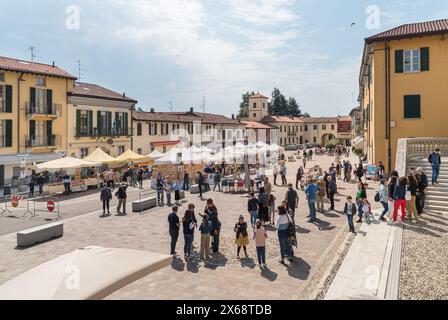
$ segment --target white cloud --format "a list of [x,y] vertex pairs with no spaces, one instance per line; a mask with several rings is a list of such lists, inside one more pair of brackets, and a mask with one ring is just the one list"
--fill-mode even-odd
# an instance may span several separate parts
[[257,25],[276,25],[284,23],[290,23],[295,22],[300,18],[289,8],[296,2],[293,0],[227,0],[231,8],[232,15],[237,18],[245,20],[247,22]]

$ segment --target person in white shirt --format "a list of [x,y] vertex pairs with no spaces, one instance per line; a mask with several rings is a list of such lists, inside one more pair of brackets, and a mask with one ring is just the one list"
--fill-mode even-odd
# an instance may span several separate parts
[[278,215],[275,221],[275,226],[278,231],[278,236],[280,247],[280,252],[281,258],[279,262],[283,265],[286,257],[290,261],[292,261],[292,246],[288,245],[287,239],[288,237],[288,233],[289,227],[293,220],[287,212],[286,208],[283,206],[278,206]]

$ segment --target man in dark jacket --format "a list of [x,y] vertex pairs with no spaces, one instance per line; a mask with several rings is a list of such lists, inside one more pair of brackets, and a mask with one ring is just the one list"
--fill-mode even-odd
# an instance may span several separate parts
[[328,188],[330,203],[330,211],[334,211],[335,210],[334,205],[334,197],[336,193],[336,187],[337,189],[336,182],[331,175],[327,177],[328,181]]
[[180,222],[179,218],[177,214],[178,210],[178,206],[172,206],[172,211],[168,216],[169,229],[169,233],[171,238],[170,249],[170,253],[171,255],[175,255],[177,254],[175,250],[177,241],[178,239],[180,227]]
[[424,210],[426,197],[425,191],[429,184],[428,182],[428,178],[425,173],[424,173],[422,168],[417,168],[416,172],[416,176],[418,184],[418,190],[416,200],[416,206],[418,215],[421,216]]
[[431,153],[428,159],[432,166],[432,185],[439,184],[438,182],[438,178],[440,173],[441,160],[440,149],[438,148],[433,152]]
[[103,209],[103,216],[107,215],[106,214],[106,207],[107,209],[107,214],[110,215],[110,208],[109,210],[110,201],[112,198],[112,193],[109,187],[105,186],[101,191],[100,196],[100,200],[102,201]]
[[287,203],[290,210],[291,210],[292,215],[293,219],[295,215],[295,210],[298,206],[299,198],[297,193],[293,188],[292,184],[289,184],[288,187],[288,191],[287,191],[285,196],[285,200]]
[[185,170],[183,180],[183,190],[188,190],[189,188],[189,175],[188,171]]
[[259,202],[257,198],[255,197],[255,193],[253,192],[250,193],[251,198],[248,201],[248,210],[250,217],[251,224],[254,229],[256,224],[257,219]]
[[120,214],[120,208],[123,207],[123,215],[126,215],[126,208],[127,190],[127,185],[124,183],[120,185],[115,195],[116,196],[118,200],[117,213]]

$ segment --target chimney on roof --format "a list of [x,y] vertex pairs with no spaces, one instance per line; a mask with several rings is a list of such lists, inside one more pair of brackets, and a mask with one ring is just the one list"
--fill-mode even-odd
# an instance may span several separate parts
[[126,96],[126,94],[124,92],[122,96],[123,96],[124,99]]
[[155,113],[155,109],[153,108],[151,108],[150,111],[151,113]]
[[55,67],[55,62],[53,60],[52,66]]
[[233,114],[231,116],[233,121],[234,119],[235,121],[235,115]]
[[194,108],[192,106],[190,109],[190,113],[194,113]]

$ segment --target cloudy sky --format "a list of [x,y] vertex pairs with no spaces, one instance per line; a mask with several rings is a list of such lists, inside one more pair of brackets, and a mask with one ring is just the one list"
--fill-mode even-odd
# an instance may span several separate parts
[[[168,111],[170,101],[175,111],[183,111],[192,106],[199,111],[204,95],[206,100],[206,111],[229,115],[236,112],[242,92],[254,90],[269,96],[274,86],[280,87],[285,96],[295,96],[304,110],[315,116],[346,114],[356,105],[358,75],[363,45],[363,38],[403,23],[448,18],[448,4],[446,0],[330,0],[83,0],[59,1],[51,0],[0,0],[1,12],[0,55],[30,60],[29,46],[36,47],[36,62],[55,63],[77,76],[77,60],[82,60],[82,80],[99,84],[137,99],[141,108]],[[375,19],[376,7],[380,10],[379,20]],[[76,14],[79,8],[79,25]]]

